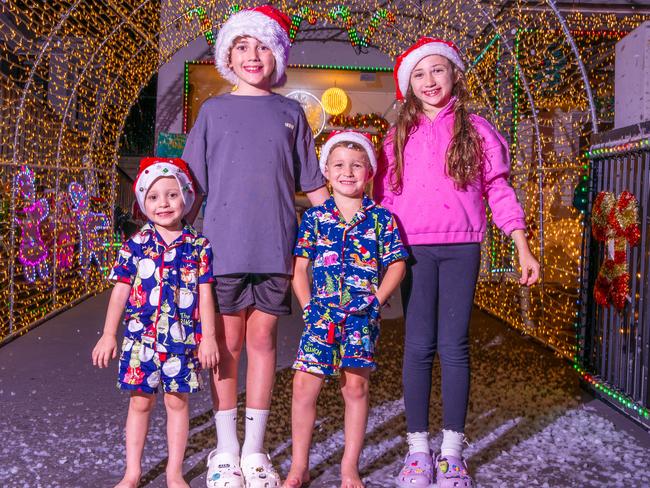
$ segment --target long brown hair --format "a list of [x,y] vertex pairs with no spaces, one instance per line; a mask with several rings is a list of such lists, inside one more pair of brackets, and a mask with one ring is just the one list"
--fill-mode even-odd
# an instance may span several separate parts
[[[470,119],[470,115],[467,110],[467,105],[471,99],[468,89],[464,73],[447,59],[452,69],[452,75],[455,80],[451,95],[457,98],[454,107],[454,124],[452,138],[446,153],[446,174],[453,179],[458,188],[464,190],[467,186],[475,181],[482,171],[483,141]],[[389,180],[392,191],[401,193],[403,185],[404,160],[403,156],[405,144],[417,125],[419,117],[423,111],[422,102],[414,95],[410,83],[403,104],[400,109],[392,136],[393,150],[395,161]]]

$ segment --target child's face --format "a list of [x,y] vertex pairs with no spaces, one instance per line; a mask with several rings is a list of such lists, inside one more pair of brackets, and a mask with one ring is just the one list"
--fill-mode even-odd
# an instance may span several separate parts
[[447,58],[439,55],[430,55],[421,59],[411,72],[410,81],[410,85],[414,94],[422,103],[424,112],[430,114],[437,114],[449,101],[452,95],[455,78],[451,63]]
[[275,69],[275,59],[271,50],[265,45],[253,37],[241,37],[236,39],[230,53],[230,59],[229,66],[240,80],[238,89],[254,88],[268,90],[271,85],[271,77]]
[[372,174],[366,153],[358,150],[345,147],[336,147],[330,152],[325,169],[325,176],[331,184],[334,195],[345,196],[351,198],[358,198],[363,195],[364,189]]
[[161,177],[154,181],[147,193],[145,197],[145,212],[148,218],[156,225],[173,230],[177,230],[180,225],[184,209],[184,204],[180,189],[176,178],[172,177]]

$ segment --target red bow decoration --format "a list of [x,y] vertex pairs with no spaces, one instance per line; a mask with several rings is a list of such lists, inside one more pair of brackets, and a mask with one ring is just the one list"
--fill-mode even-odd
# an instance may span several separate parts
[[600,269],[594,288],[594,298],[599,305],[605,307],[611,304],[619,311],[623,310],[629,295],[629,286],[630,278],[627,261],[627,242],[631,246],[637,245],[640,238],[640,232],[638,218],[638,202],[634,195],[627,191],[623,191],[616,200],[614,193],[602,191],[598,194],[593,204],[592,221],[592,231],[594,238],[607,244],[606,257]]

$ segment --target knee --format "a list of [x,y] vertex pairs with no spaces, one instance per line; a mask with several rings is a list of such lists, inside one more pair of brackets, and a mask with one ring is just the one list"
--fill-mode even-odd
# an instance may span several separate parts
[[152,394],[133,394],[130,399],[129,409],[135,413],[146,414],[150,413],[153,409],[155,404],[155,396]]
[[185,393],[166,393],[164,396],[164,400],[165,406],[168,411],[174,411],[176,412],[185,410],[188,406],[188,395]]
[[345,383],[342,385],[341,389],[343,397],[346,403],[354,402],[367,401],[369,394],[369,383],[367,379],[358,377],[351,379],[346,379]]
[[441,365],[448,366],[464,367],[469,365],[469,345],[466,343],[458,343],[456,344],[449,344],[441,345],[438,352],[441,364]]
[[418,363],[423,362],[432,362],[436,352],[436,344],[432,341],[410,340],[405,340],[404,353],[404,359],[405,363],[414,362]]
[[246,344],[247,350],[256,352],[257,353],[271,353],[275,354],[276,346],[276,339],[275,334],[263,329],[255,331],[251,330],[247,335],[246,340]]

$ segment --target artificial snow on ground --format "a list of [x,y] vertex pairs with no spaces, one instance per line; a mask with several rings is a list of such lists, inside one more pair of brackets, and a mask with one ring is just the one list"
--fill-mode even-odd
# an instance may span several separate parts
[[[647,434],[580,390],[576,373],[564,360],[477,310],[472,320],[472,381],[466,433],[471,442],[465,453],[477,487],[650,487],[650,440]],[[85,302],[0,349],[0,487],[109,487],[119,480],[124,469],[123,430],[128,396],[115,389],[116,362],[104,371],[92,368],[89,355],[101,329],[107,298],[105,294]],[[401,365],[403,326],[401,319],[384,320],[380,342],[379,370],[371,378],[371,407],[365,447],[360,465],[367,487],[391,486],[405,454],[405,424],[401,386]],[[300,317],[289,317],[280,324],[279,344],[280,358],[271,417],[268,424],[267,445],[277,467],[283,475],[289,470],[291,450],[290,427],[291,371],[287,369],[299,338]],[[319,401],[319,417],[313,439],[311,467],[312,487],[338,486],[338,465],[343,449],[343,405],[335,379],[325,386]],[[186,458],[185,476],[192,487],[205,487],[206,456],[216,443],[208,391],[191,398],[191,429]],[[163,487],[166,450],[164,408],[160,401],[152,419],[143,465],[143,487]],[[431,446],[436,451],[441,441],[440,371],[436,365],[430,414]]]

